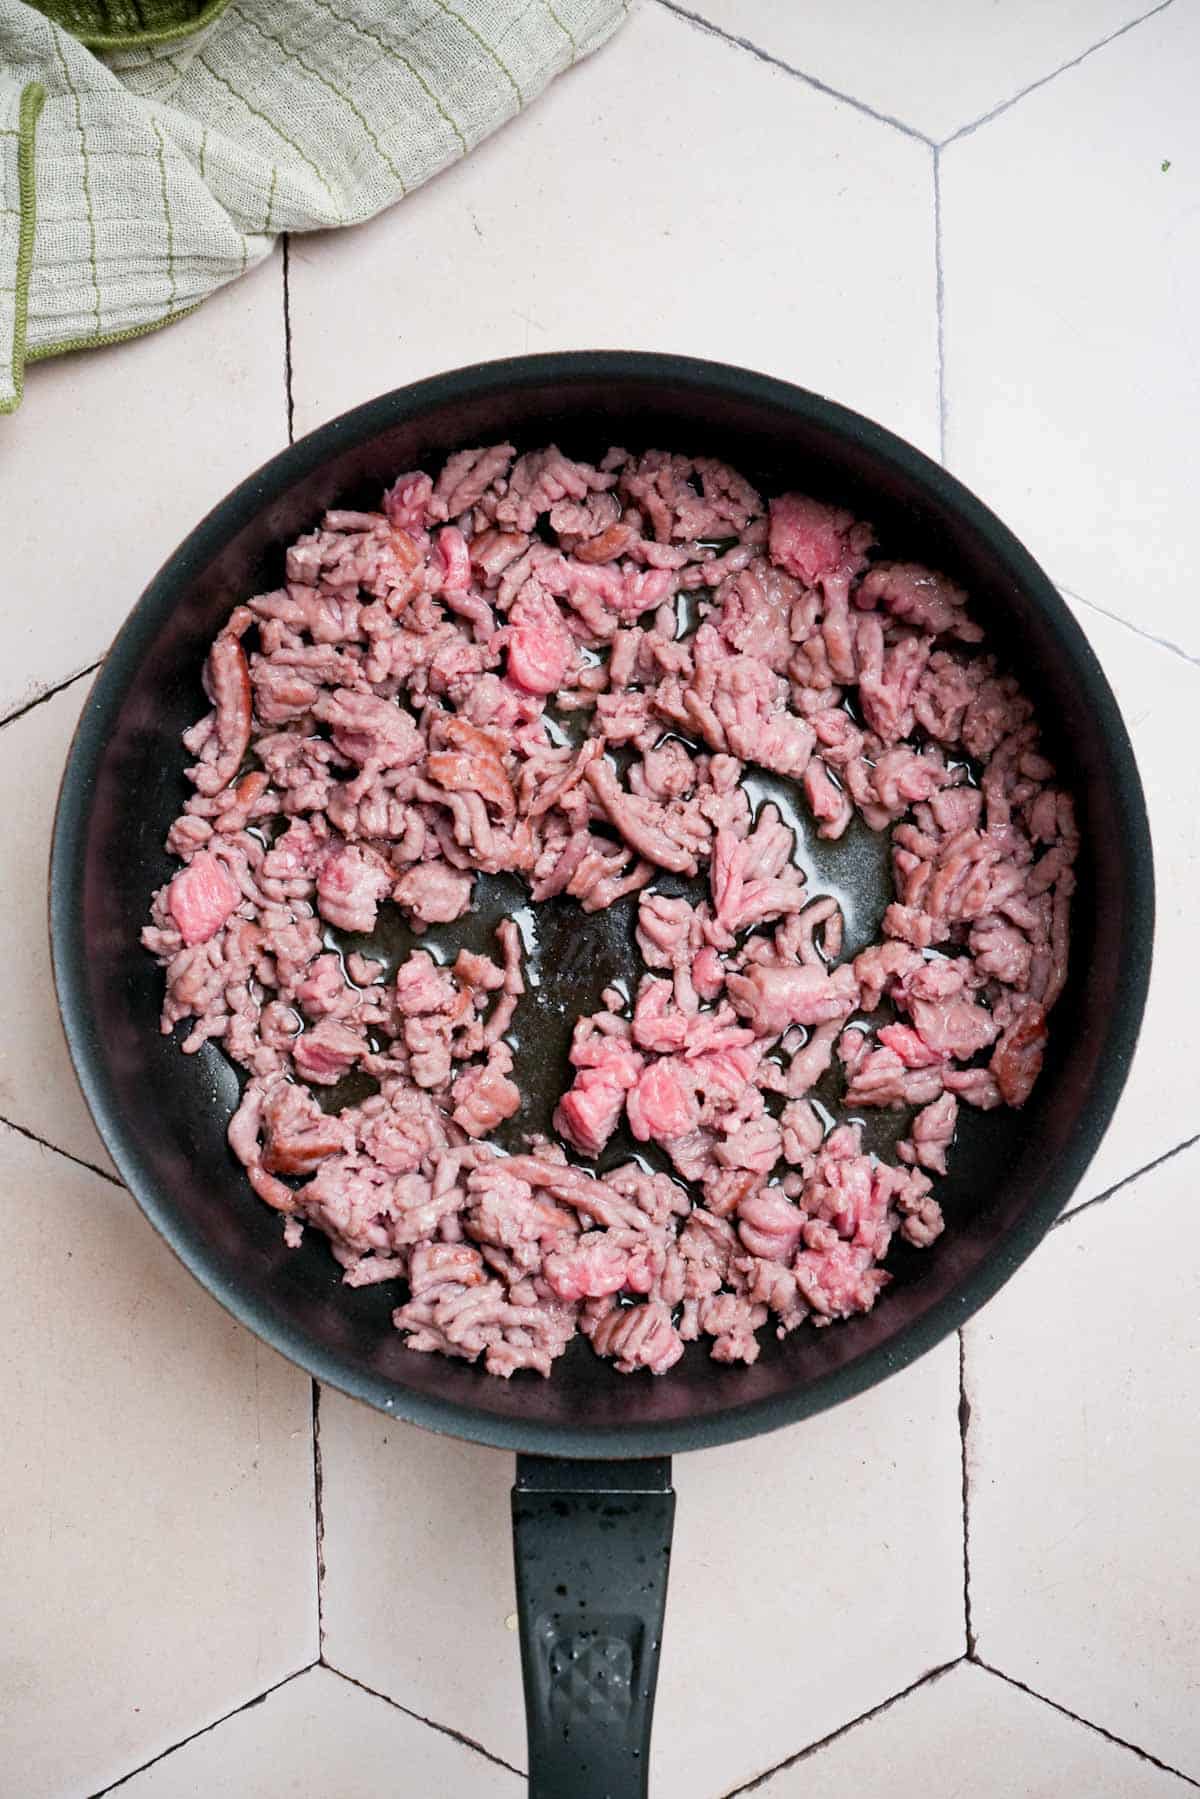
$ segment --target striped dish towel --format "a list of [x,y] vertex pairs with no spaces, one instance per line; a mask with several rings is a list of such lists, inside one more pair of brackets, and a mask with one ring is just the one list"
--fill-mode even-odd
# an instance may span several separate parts
[[0,413],[19,404],[25,361],[141,335],[191,311],[207,295],[267,256],[277,235],[361,222],[401,197],[469,150],[536,96],[554,76],[603,42],[626,13],[630,0],[46,0],[39,6],[0,0]]

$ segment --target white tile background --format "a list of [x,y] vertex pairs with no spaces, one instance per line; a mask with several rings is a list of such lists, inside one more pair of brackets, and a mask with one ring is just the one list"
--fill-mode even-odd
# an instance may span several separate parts
[[856,405],[945,460],[1009,520],[1068,593],[1123,705],[1148,792],[1159,886],[1157,965],[1139,1053],[1112,1127],[1064,1223],[962,1338],[945,1346],[880,1389],[800,1429],[678,1463],[679,1516],[653,1762],[655,1799],[719,1799],[764,1774],[771,1799],[921,1792],[933,1799],[1164,1799],[1200,1784],[1198,1237],[1200,996],[1193,955],[1200,853],[1190,721],[1200,703],[1200,643],[1191,534],[1200,358],[1200,0],[918,0],[801,8],[783,0],[645,1],[616,39],[478,152],[382,218],[353,232],[301,240],[163,335],[31,370],[24,409],[0,427],[1,797],[8,852],[1,866],[0,1203],[9,1267],[3,1333],[0,1695],[0,1792],[29,1799],[121,1792],[134,1799],[520,1795],[523,1757],[507,1523],[508,1458],[393,1425],[327,1392],[320,1403],[323,1640],[318,1641],[311,1385],[229,1321],[174,1264],[117,1183],[75,1089],[52,1012],[40,882],[59,771],[92,668],[137,593],[179,537],[245,472],[297,434],[375,392],[478,357],[584,344],[668,348],[751,363]]

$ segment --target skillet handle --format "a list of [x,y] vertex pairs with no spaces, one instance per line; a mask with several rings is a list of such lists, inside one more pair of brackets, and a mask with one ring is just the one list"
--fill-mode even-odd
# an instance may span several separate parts
[[554,1460],[518,1454],[512,1501],[517,1599],[527,1719],[530,1799],[646,1799],[650,1733],[663,1621],[675,1501],[668,1458],[618,1462]]

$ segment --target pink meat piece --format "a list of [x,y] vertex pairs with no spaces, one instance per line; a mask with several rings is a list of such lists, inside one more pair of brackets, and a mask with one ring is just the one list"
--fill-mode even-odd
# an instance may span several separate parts
[[833,1133],[818,1158],[814,1175],[803,1191],[803,1203],[812,1218],[829,1224],[842,1239],[870,1250],[876,1258],[885,1253],[890,1234],[887,1215],[895,1172],[885,1167],[874,1168],[870,1158],[855,1149],[849,1155],[832,1154],[837,1133]]
[[780,823],[774,806],[767,806],[752,836],[740,839],[730,830],[717,830],[710,870],[710,884],[717,923],[727,932],[736,933],[779,916],[799,910],[805,901],[804,878],[788,866],[794,846],[794,833]]
[[559,1101],[554,1114],[554,1129],[586,1157],[594,1158],[600,1154],[620,1121],[625,1101],[625,1089],[613,1084],[596,1070],[583,1069]]
[[971,927],[969,945],[977,969],[983,974],[1021,990],[1027,987],[1031,971],[1033,950],[1029,939],[1014,926],[1005,923],[998,918],[980,920]]
[[820,1322],[870,1311],[889,1276],[874,1265],[870,1248],[852,1246],[836,1239],[826,1247],[804,1250],[796,1258],[794,1266],[797,1288]]
[[797,1250],[806,1215],[787,1199],[779,1188],[764,1188],[746,1198],[738,1208],[738,1235],[751,1255],[787,1264]]
[[867,1011],[874,1011],[890,985],[923,965],[923,959],[918,951],[905,944],[892,942],[871,945],[855,958],[853,965],[855,977],[860,986],[862,1008]]
[[999,1088],[991,1072],[983,1067],[959,1070],[955,1069],[947,1070],[943,1078],[945,1088],[965,1102],[981,1110],[991,1110],[1003,1103]]
[[934,1056],[966,1061],[995,1040],[997,1033],[995,1021],[983,1007],[963,998],[950,998],[937,1000],[912,999],[910,1012],[915,1029]]
[[516,452],[511,445],[503,444],[457,452],[449,457],[436,482],[431,499],[427,504],[429,518],[434,520],[459,517],[475,508],[506,474]]
[[818,835],[831,840],[839,839],[853,818],[854,806],[849,796],[835,783],[822,759],[815,758],[808,763],[803,776],[803,788],[810,811],[818,823]]
[[867,1052],[854,1069],[845,1093],[845,1104],[850,1107],[871,1106],[899,1108],[930,1103],[940,1095],[943,1085],[944,1063],[910,1069],[892,1048],[882,1047]]
[[516,1083],[509,1078],[513,1060],[511,1051],[505,1045],[494,1045],[485,1064],[470,1067],[457,1077],[451,1089],[452,1116],[455,1123],[471,1138],[486,1138],[503,1122],[518,1112],[521,1105],[521,1095]]
[[749,1365],[757,1360],[760,1351],[755,1332],[766,1322],[767,1308],[740,1295],[725,1292],[702,1299],[699,1306],[698,1320],[701,1330],[714,1338],[711,1354],[713,1360],[722,1363],[742,1362]]
[[837,1018],[817,1026],[809,1033],[807,1041],[793,1051],[783,1083],[783,1090],[790,1099],[801,1099],[819,1081],[832,1064],[835,1044],[841,1024]]
[[799,1098],[786,1105],[780,1116],[783,1156],[789,1163],[807,1167],[821,1147],[825,1133],[822,1121],[812,1104],[807,1099]]
[[[877,756],[866,787],[875,806],[890,819],[903,815],[917,802],[929,800],[952,778],[939,752],[917,753],[907,746],[901,744]],[[883,823],[887,820],[874,820],[867,811],[868,823]]]
[[469,909],[475,878],[472,872],[451,867],[443,862],[425,862],[411,868],[395,881],[392,894],[397,904],[407,912],[418,926],[450,923],[460,917]]
[[633,1039],[640,1049],[661,1054],[668,1054],[681,1051],[697,1036],[697,1021],[693,1015],[684,1012],[676,1005],[672,984],[647,977],[642,982],[635,1005],[632,1029]]
[[[782,1131],[778,1122],[763,1110],[757,1109],[730,1129],[730,1118],[726,1116],[716,1121],[722,1134],[714,1144],[713,1153],[718,1166],[743,1169],[763,1178],[770,1174],[782,1154]],[[734,1117],[738,1117],[739,1109],[735,1108]],[[749,1097],[743,1086],[743,1095]]]
[[366,1040],[349,1026],[327,1017],[295,1039],[292,1052],[296,1068],[303,1078],[320,1085],[332,1085],[342,1078],[370,1050]]
[[424,752],[424,742],[410,714],[394,702],[372,695],[335,687],[333,691],[321,694],[312,709],[315,716],[329,726],[333,743],[340,752],[360,767],[369,763],[378,768],[406,766],[418,761]]
[[626,1284],[630,1266],[629,1248],[613,1242],[607,1232],[586,1233],[570,1248],[552,1251],[545,1259],[544,1277],[558,1299],[566,1303],[599,1298],[619,1292]]
[[532,531],[541,516],[563,499],[584,500],[592,492],[601,491],[613,485],[613,478],[584,463],[573,461],[552,445],[547,448],[522,455],[513,467],[504,494],[490,509],[497,523],[522,531]]
[[173,879],[166,890],[167,906],[184,945],[192,946],[204,943],[214,937],[241,902],[241,892],[225,864],[207,851],[200,851]]
[[439,590],[445,595],[465,592],[470,586],[471,574],[470,559],[466,539],[457,527],[448,525],[438,531],[434,539],[435,567],[440,575]]
[[715,948],[706,946],[697,952],[692,965],[692,978],[695,991],[702,1000],[711,1001],[717,999],[725,985],[725,968]]
[[887,745],[894,745],[912,732],[914,723],[913,704],[920,679],[930,655],[930,639],[907,632],[901,633],[885,646],[885,636],[879,619],[872,614],[859,619],[856,630],[859,702],[866,725]]
[[649,1300],[639,1306],[608,1311],[593,1325],[584,1324],[597,1354],[615,1359],[619,1372],[630,1373],[643,1368],[654,1374],[665,1374],[683,1354],[684,1344],[672,1324],[669,1309],[660,1301]]
[[562,687],[574,657],[574,643],[553,600],[531,581],[513,608],[507,647],[507,667],[509,678],[524,691],[541,696],[553,695]]
[[391,868],[376,851],[357,845],[343,845],[327,855],[320,865],[316,883],[318,908],[325,919],[339,929],[364,934],[374,931],[379,902],[391,892],[394,877]]
[[619,484],[622,495],[641,510],[657,543],[720,538],[745,532],[751,521],[761,514],[762,503],[757,493],[736,471],[711,458],[689,458],[651,449],[629,463],[621,472]]
[[672,1058],[666,1057],[653,1061],[643,1070],[634,1089],[628,1094],[627,1105],[630,1129],[637,1140],[668,1143],[686,1136],[695,1128],[699,1118],[699,1109],[693,1085],[683,1067]]
[[880,1028],[877,1034],[879,1043],[895,1053],[908,1069],[917,1069],[937,1066],[942,1063],[946,1052],[931,1047],[915,1029],[908,1025],[894,1024]]
[[467,1244],[443,1242],[417,1245],[409,1258],[408,1279],[412,1297],[418,1299],[449,1284],[459,1287],[472,1287],[482,1285],[486,1278],[482,1257],[477,1249]]
[[578,1229],[570,1213],[535,1191],[523,1174],[535,1174],[539,1180],[549,1180],[552,1173],[535,1158],[510,1158],[506,1161],[483,1161],[471,1171],[466,1180],[469,1209],[461,1215],[464,1228],[474,1240],[488,1246],[513,1252],[523,1265],[536,1265],[542,1245],[555,1246],[562,1237],[575,1235]]
[[587,767],[585,779],[608,818],[639,856],[672,872],[694,874],[697,867],[696,853],[705,834],[697,834],[687,819],[676,817],[655,802],[641,799],[624,791],[611,767],[604,761],[594,761]]
[[637,944],[643,960],[649,968],[670,969],[682,961],[691,962],[699,947],[700,921],[695,910],[687,901],[653,893],[643,894],[639,902],[637,930]]
[[909,1141],[898,1144],[898,1153],[903,1161],[916,1163],[936,1173],[945,1175],[947,1168],[946,1156],[953,1140],[957,1120],[958,1102],[953,1092],[944,1092],[941,1097],[918,1112],[912,1123]]
[[810,587],[839,569],[852,554],[848,537],[855,523],[852,513],[794,493],[772,499],[769,509],[769,552],[772,561]]
[[579,1071],[569,1089],[562,1095],[555,1113],[555,1128],[583,1154],[592,1158],[599,1155],[619,1122],[628,1091],[636,1085],[645,1061],[622,1037],[583,1034],[588,1021],[581,1021],[570,1057]]
[[417,1017],[455,1010],[458,1002],[458,987],[450,972],[440,967],[426,951],[416,951],[398,969],[395,980],[396,1006],[402,1017]]
[[400,476],[385,493],[383,499],[384,511],[390,523],[414,537],[423,532],[430,521],[429,504],[433,489],[432,479],[426,474],[420,471]]
[[855,601],[863,609],[881,606],[893,616],[933,636],[951,633],[963,641],[978,642],[983,631],[964,614],[966,595],[945,577],[916,564],[878,563],[862,578]]
[[790,631],[791,609],[802,590],[794,580],[763,558],[757,558],[744,569],[733,573],[723,582],[718,592],[719,610],[715,622],[720,634],[733,649],[756,655],[778,673],[785,670],[794,651]]
[[831,971],[812,965],[790,966],[757,962],[746,973],[728,975],[726,985],[736,1011],[748,1020],[757,1036],[776,1036],[795,1024],[815,1026],[846,1017],[858,1004],[859,992],[853,969],[845,964]]

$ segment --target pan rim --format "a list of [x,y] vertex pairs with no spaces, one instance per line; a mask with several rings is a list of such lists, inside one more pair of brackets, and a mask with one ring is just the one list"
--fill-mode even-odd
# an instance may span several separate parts
[[[1141,1026],[1153,953],[1155,890],[1151,838],[1140,774],[1119,706],[1087,638],[1049,578],[1007,526],[949,472],[889,430],[832,400],[787,382],[730,364],[662,353],[602,349],[545,353],[468,365],[392,390],[343,413],[277,454],[241,482],[196,525],[154,576],[119,629],[81,714],[65,764],[56,808],[49,874],[49,921],[53,975],[67,1046],[85,1101],[109,1154],[139,1207],[190,1272],[240,1323],[318,1380],[401,1421],[494,1447],[565,1457],[625,1459],[714,1447],[799,1421],[857,1395],[921,1357],[963,1324],[1008,1280],[1055,1222],[1095,1153],[1124,1087]],[[465,1401],[430,1396],[352,1363],[243,1290],[184,1231],[168,1197],[143,1164],[109,1081],[86,983],[81,872],[96,771],[124,696],[180,587],[273,501],[339,453],[401,422],[460,400],[504,389],[561,385],[567,403],[571,385],[599,380],[652,380],[805,416],[838,439],[863,445],[879,463],[889,464],[973,529],[1014,576],[1052,626],[1099,722],[1111,767],[1129,883],[1116,998],[1088,1104],[1075,1123],[1053,1178],[960,1285],[884,1342],[804,1386],[674,1423],[552,1424],[505,1418]]]

